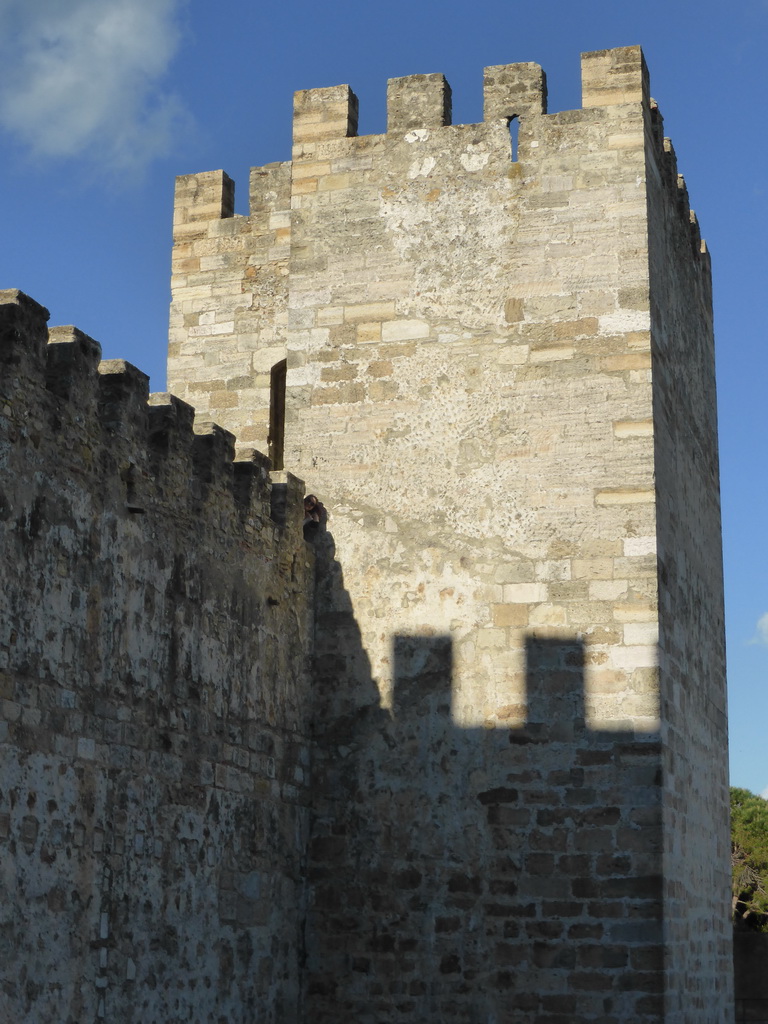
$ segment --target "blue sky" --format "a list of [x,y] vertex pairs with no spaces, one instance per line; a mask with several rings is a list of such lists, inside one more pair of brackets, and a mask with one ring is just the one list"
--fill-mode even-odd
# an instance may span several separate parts
[[732,783],[768,795],[768,604],[766,507],[768,503],[768,349],[765,324],[768,133],[765,128],[768,103],[768,0],[738,0],[734,3],[652,0],[636,5],[614,0],[474,0],[390,0],[385,4],[341,0],[264,2],[235,0],[23,0],[0,0],[0,207],[4,237],[0,260],[0,287],[19,287],[50,308],[52,324],[74,323],[101,342],[106,357],[125,357],[151,374],[153,390],[163,390],[174,175],[223,167],[236,181],[238,213],[245,209],[248,167],[290,157],[292,91],[349,82],[360,98],[360,134],[384,131],[386,78],[415,73],[444,72],[453,88],[455,123],[480,121],[483,66],[535,60],[548,72],[550,111],[579,107],[579,52],[640,43],[649,63],[652,84],[714,263],[729,670]]

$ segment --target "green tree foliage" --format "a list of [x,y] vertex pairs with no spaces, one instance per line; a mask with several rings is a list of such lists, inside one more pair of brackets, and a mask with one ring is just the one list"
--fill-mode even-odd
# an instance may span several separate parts
[[731,788],[732,893],[733,922],[738,926],[760,931],[768,931],[768,800],[753,794],[745,789]]

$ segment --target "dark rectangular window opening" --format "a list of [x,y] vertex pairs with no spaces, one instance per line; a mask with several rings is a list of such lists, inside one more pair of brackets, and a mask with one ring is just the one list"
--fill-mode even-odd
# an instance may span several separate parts
[[273,366],[271,370],[270,389],[270,416],[268,442],[268,455],[271,461],[273,470],[282,470],[284,466],[285,416],[286,381],[287,364],[285,359]]
[[511,159],[515,163],[518,159],[519,120],[517,116],[513,116],[509,122],[509,127],[511,143]]

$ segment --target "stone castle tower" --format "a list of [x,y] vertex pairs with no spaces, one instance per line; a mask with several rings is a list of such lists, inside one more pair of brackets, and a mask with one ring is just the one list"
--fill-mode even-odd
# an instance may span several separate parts
[[[49,336],[45,371],[45,310],[12,292],[1,307],[8,393],[31,396],[11,410],[7,437],[28,439],[38,469],[68,496],[69,520],[26,489],[13,557],[27,560],[56,597],[55,624],[20,627],[6,657],[13,799],[0,823],[16,849],[39,936],[50,934],[46,913],[69,929],[78,982],[39,946],[19,952],[5,1004],[41,1023],[97,1019],[292,1024],[723,1024],[732,1017],[723,613],[710,266],[637,46],[583,55],[583,108],[547,114],[545,74],[535,63],[486,68],[483,124],[450,125],[450,88],[440,74],[391,80],[386,134],[357,137],[357,101],[347,86],[296,93],[293,160],[252,170],[249,216],[234,216],[233,184],[222,171],[180,177],[175,200],[169,392],[146,401],[146,379],[127,364],[101,364],[94,343],[77,332]],[[301,482],[321,499],[330,515],[309,546],[299,536]],[[53,804],[78,823],[57,863]],[[57,1017],[41,978],[53,976],[71,1015]],[[30,598],[21,582],[3,599],[18,619]],[[27,708],[59,707],[50,738]],[[79,683],[56,676],[75,660]],[[16,982],[21,961],[38,989]],[[53,451],[38,440],[58,422]],[[20,910],[7,934],[23,932]],[[83,551],[101,575],[87,576]]]
[[[177,185],[169,387],[250,444],[281,446],[275,420],[285,359],[285,464],[328,504],[331,544],[319,581],[317,666],[319,758],[309,962],[316,1020],[516,1020],[725,1021],[728,996],[726,750],[721,558],[709,260],[648,83],[642,52],[634,47],[583,56],[583,109],[547,115],[545,76],[535,63],[486,68],[484,124],[450,125],[450,89],[441,74],[390,81],[387,134],[356,138],[357,103],[347,86],[299,92],[295,98],[293,160],[252,171],[250,217],[233,216],[232,182],[221,172],[183,177]],[[519,118],[517,153],[511,151],[509,119]]]

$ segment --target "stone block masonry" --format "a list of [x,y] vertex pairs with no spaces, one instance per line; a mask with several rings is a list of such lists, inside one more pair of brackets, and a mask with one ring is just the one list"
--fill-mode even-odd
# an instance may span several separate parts
[[301,536],[301,482],[283,473],[270,480],[267,458],[251,451],[233,463],[233,437],[169,394],[147,396],[146,376],[124,361],[99,362],[100,346],[74,328],[46,329],[47,311],[17,291],[0,293],[0,876],[0,1021],[56,1024],[106,1020],[163,1024],[180,1021],[283,1022],[299,1018],[305,858],[309,824],[309,660],[311,649],[312,556]]
[[[296,93],[292,161],[252,172],[263,183],[249,217],[231,216],[231,182],[218,172],[179,179],[169,376],[171,390],[200,403],[246,443],[267,436],[274,397],[267,374],[286,359],[285,460],[327,504],[330,524],[318,549],[314,710],[316,736],[307,936],[306,1013],[311,1022],[569,1024],[574,1022],[721,1024],[732,1016],[721,558],[709,256],[701,240],[638,46],[583,55],[583,108],[548,114],[545,74],[533,63],[487,67],[483,124],[451,125],[449,86],[440,74],[418,75],[389,82],[387,133],[357,137],[357,100],[347,85]],[[509,119],[519,119],[517,153],[512,155]]]
[[[548,114],[545,72],[532,62],[486,68],[482,124],[452,125],[450,86],[439,73],[390,81],[387,133],[357,137],[358,101],[347,85],[296,93],[292,160],[252,170],[250,215],[234,216],[233,183],[222,170],[179,178],[175,209],[168,395],[148,396],[145,376],[124,361],[100,362],[97,344],[73,328],[46,329],[47,312],[19,292],[0,293],[0,1019],[60,1024],[106,1019],[147,1024],[721,1024],[732,1020],[724,652],[710,263],[637,46],[583,55],[583,108]],[[271,468],[269,458],[299,474],[330,512],[310,547],[301,535],[301,481]]]

